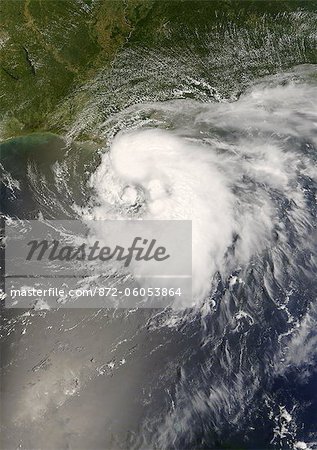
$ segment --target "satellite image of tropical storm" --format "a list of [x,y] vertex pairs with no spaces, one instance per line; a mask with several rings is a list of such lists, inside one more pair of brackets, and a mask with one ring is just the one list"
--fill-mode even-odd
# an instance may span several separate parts
[[0,0],[1,299],[1,449],[10,450],[317,450],[317,0]]

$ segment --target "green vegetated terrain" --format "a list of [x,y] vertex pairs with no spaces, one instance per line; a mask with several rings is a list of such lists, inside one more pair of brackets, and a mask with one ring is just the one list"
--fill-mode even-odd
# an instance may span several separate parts
[[77,86],[91,77],[101,65],[109,64],[118,49],[123,45],[142,11],[138,7],[138,1],[125,2],[111,1],[92,5],[91,1],[63,0],[1,0],[1,30],[0,34],[1,56],[1,115],[4,119],[2,133],[4,137],[46,128],[47,117],[58,107],[58,103]]
[[[233,42],[238,30],[254,30],[250,52],[267,45],[268,29],[274,29],[275,45],[282,59],[285,52],[285,65],[316,63],[316,39],[311,39],[316,33],[311,26],[305,27],[305,17],[300,18],[301,13],[313,12],[316,6],[314,1],[255,1],[221,0],[217,1],[105,0],[1,0],[0,56],[1,62],[0,139],[38,131],[65,132],[65,128],[84,106],[89,95],[82,87],[95,78],[100,71],[107,70],[125,48],[140,48],[160,51],[186,48],[186,52],[192,52],[203,57],[209,52],[213,36],[217,36],[217,47],[212,53],[223,52],[220,35],[226,36],[227,42],[231,32]],[[278,39],[295,33],[298,38],[298,49],[290,55],[286,44],[278,45]],[[289,13],[299,10],[299,20],[295,23]],[[238,63],[243,71],[243,60],[240,54]],[[276,69],[277,58],[271,57]],[[196,36],[191,47],[191,36]],[[214,67],[205,67],[209,72]],[[205,42],[208,35],[208,46]]]

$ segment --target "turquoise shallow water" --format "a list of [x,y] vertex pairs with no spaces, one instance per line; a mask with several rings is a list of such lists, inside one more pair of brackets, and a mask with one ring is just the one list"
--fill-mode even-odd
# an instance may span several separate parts
[[[47,132],[18,137],[1,143],[2,175],[1,205],[5,217],[63,219],[141,217],[153,200],[166,201],[162,214],[183,218],[193,212],[193,221],[207,218],[205,246],[217,257],[223,245],[226,272],[220,264],[210,277],[210,291],[202,305],[182,311],[61,309],[57,310],[4,311],[2,341],[5,349],[2,360],[5,418],[4,422],[5,448],[28,448],[98,450],[208,450],[213,449],[290,450],[317,449],[316,347],[316,248],[313,234],[316,227],[316,88],[316,66],[308,63],[316,62],[316,18],[312,6],[289,7],[289,1],[270,8],[257,1],[257,9],[264,8],[262,19],[255,24],[248,9],[229,15],[221,9],[210,19],[199,2],[201,20],[196,23],[197,11],[184,27],[181,20],[190,13],[188,5],[181,11],[174,10],[175,27],[163,20],[164,40],[146,40],[148,22],[140,23],[141,30],[92,81],[79,88],[84,97],[71,122],[65,126],[60,109],[55,117],[65,132],[63,138]],[[119,176],[112,163],[112,145],[119,132],[136,133],[133,156],[117,145],[117,166],[126,176]],[[164,146],[156,133],[151,140],[142,132],[149,128],[163,131]],[[138,203],[131,205],[122,197],[129,187]],[[170,15],[174,2],[161,2],[160,11]],[[156,160],[142,171],[144,162],[148,162],[148,151],[156,153]],[[64,103],[71,108],[78,93],[75,89]],[[88,135],[98,143],[79,142]],[[137,172],[137,183],[130,181]],[[167,146],[176,157],[165,152]]]
[[[40,212],[44,218],[72,218],[75,214],[71,207],[74,202],[81,204],[87,200],[88,190],[86,184],[89,174],[97,164],[98,159],[97,148],[95,144],[67,145],[63,138],[50,133],[37,133],[11,139],[1,143],[1,156],[3,176],[5,181],[3,194],[6,199],[3,212],[12,216],[28,218],[36,218]],[[10,192],[10,186],[18,187],[15,193]]]
[[[315,365],[316,319],[314,260],[316,251],[313,238],[316,214],[316,155],[314,66],[305,66],[258,81],[235,101],[203,102],[189,99],[136,104],[100,124],[104,137],[104,145],[70,143],[52,134],[32,135],[11,140],[2,144],[4,183],[2,206],[7,217],[87,220],[92,218],[141,217],[157,199],[168,202],[161,213],[183,218],[193,211],[192,222],[204,223],[204,248],[208,246],[219,258],[218,248],[225,244],[225,265],[212,275],[209,297],[201,306],[179,312],[156,310],[61,309],[57,310],[4,311],[4,401],[7,417],[5,424],[6,442],[33,448],[44,446],[43,427],[50,430],[52,448],[63,448],[65,442],[72,448],[105,448],[118,450],[113,441],[123,448],[146,449],[294,449],[297,442],[306,442],[313,450],[316,433]],[[131,146],[114,138],[118,131],[131,132]],[[123,195],[128,186],[136,196],[131,206]],[[117,167],[113,165],[113,147],[117,149]],[[253,248],[256,252],[245,261],[245,254]],[[229,244],[223,240],[233,228]],[[137,176],[135,186],[128,176]],[[156,159],[147,165],[153,153]],[[209,229],[216,230],[216,239]]]

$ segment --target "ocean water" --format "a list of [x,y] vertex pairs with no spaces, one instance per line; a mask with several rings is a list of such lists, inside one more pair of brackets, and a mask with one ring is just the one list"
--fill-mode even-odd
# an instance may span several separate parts
[[[272,67],[263,71],[259,55],[251,52],[245,64],[257,72],[241,80],[230,64],[235,47],[241,60],[248,39],[242,34],[232,47],[229,32],[223,65],[218,61],[217,71],[206,81],[192,52],[158,54],[132,49],[118,56],[110,70],[103,72],[87,87],[91,97],[63,137],[46,133],[14,138],[1,144],[2,212],[5,219],[76,219],[81,221],[111,219],[191,220],[193,228],[193,299],[171,309],[111,309],[3,310],[2,365],[4,448],[143,449],[317,449],[316,298],[317,74],[315,65],[305,64],[287,69],[273,64],[277,53],[284,55],[285,39],[272,49]],[[88,129],[98,137],[98,142],[77,140]],[[153,85],[148,82],[164,61],[165,65]],[[149,62],[146,67],[129,64],[136,59]],[[211,51],[204,63],[212,67]],[[126,84],[119,76],[126,69]],[[102,239],[102,227],[95,233]]]

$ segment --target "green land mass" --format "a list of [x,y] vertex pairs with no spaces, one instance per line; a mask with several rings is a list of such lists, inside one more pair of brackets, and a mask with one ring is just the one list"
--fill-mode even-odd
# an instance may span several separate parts
[[[238,30],[242,30],[252,37],[249,52],[260,51],[272,36],[276,43],[280,40],[283,44],[274,44],[276,52],[266,62],[271,72],[297,64],[317,63],[316,44],[316,32],[301,14],[317,12],[315,1],[255,1],[221,0],[217,1],[141,0],[1,0],[0,57],[1,63],[0,74],[0,139],[5,140],[14,136],[43,131],[63,133],[86,103],[90,94],[82,87],[94,79],[100,71],[110,69],[117,56],[127,48],[163,52],[184,49],[204,58],[210,50],[209,44],[215,36],[218,46],[212,49],[213,53],[222,52],[221,35],[229,42],[231,32],[233,41]],[[186,36],[198,36],[193,45]],[[288,35],[293,42],[289,49],[286,44]],[[290,13],[298,12],[297,23]],[[241,70],[245,70],[241,56],[239,62]],[[88,132],[81,139],[92,139]],[[204,67],[208,71],[213,72],[213,67]]]

